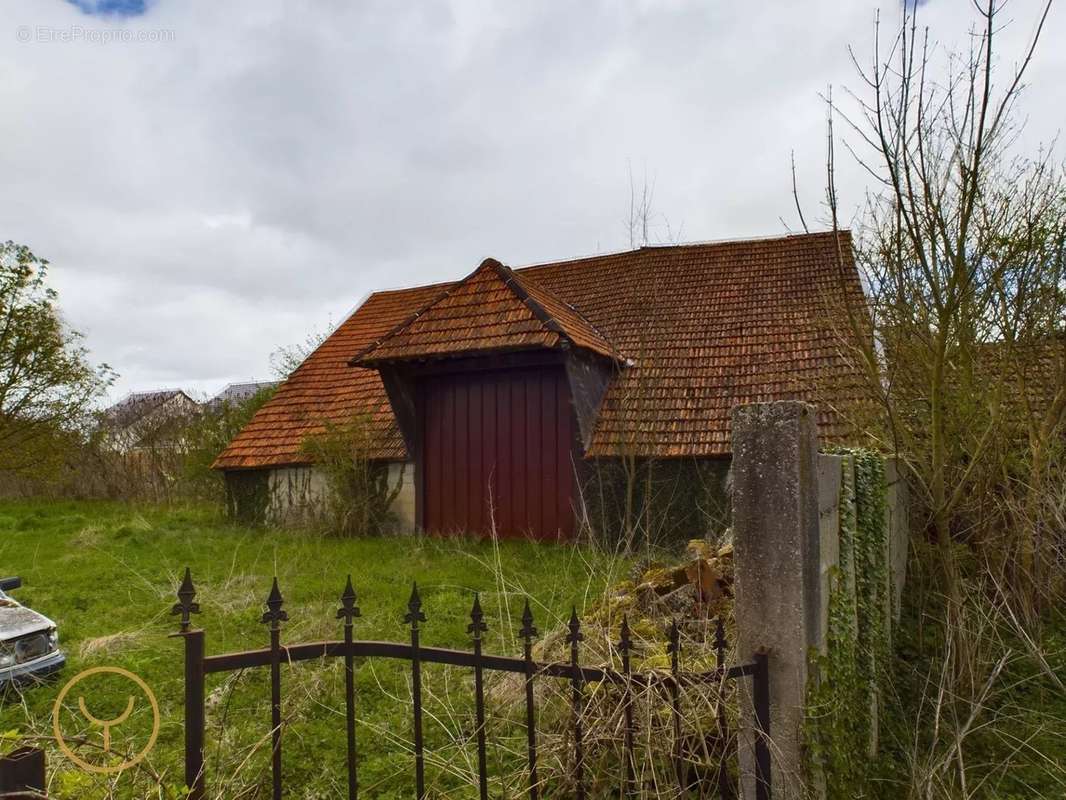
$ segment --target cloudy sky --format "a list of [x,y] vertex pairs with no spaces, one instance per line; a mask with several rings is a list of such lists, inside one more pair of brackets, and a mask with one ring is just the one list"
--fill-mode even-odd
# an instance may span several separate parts
[[[171,386],[212,393],[229,381],[269,377],[269,353],[339,321],[370,291],[461,277],[489,255],[515,265],[628,248],[629,173],[654,184],[655,238],[691,241],[782,233],[794,221],[788,155],[795,149],[801,193],[810,217],[817,216],[822,184],[825,110],[817,95],[829,85],[859,88],[846,48],[869,55],[877,0],[818,0],[746,3],[687,0],[612,2],[353,2],[306,0],[0,0],[0,176],[0,238],[25,243],[51,262],[65,317],[84,334],[95,358],[110,363],[122,376],[112,393]],[[1053,9],[1029,82],[1027,140],[1047,140],[1057,135],[1066,105],[1066,8]],[[971,15],[970,0],[927,0],[921,14],[942,41],[962,43]],[[1036,24],[1037,0],[1011,0],[1001,54],[1009,68]],[[864,191],[863,174],[842,156],[841,189],[846,206],[857,207]],[[897,1],[881,9],[889,25],[899,17]]]

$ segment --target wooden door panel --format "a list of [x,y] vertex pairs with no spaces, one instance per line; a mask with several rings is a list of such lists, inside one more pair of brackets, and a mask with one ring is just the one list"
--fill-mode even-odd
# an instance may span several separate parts
[[574,495],[573,460],[576,441],[574,420],[564,371],[556,366],[431,376],[421,380],[419,392],[422,420],[421,472],[424,529],[438,533],[466,532],[487,535],[494,526],[500,536],[570,537],[574,528]]

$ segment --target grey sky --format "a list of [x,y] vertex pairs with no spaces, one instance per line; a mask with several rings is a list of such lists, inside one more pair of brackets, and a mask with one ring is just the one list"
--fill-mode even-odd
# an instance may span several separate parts
[[[788,155],[795,148],[802,194],[810,216],[818,216],[823,180],[825,110],[817,95],[829,84],[858,88],[846,49],[851,42],[863,58],[870,52],[875,4],[864,2],[540,2],[361,3],[281,0],[157,0],[135,17],[89,15],[64,0],[3,0],[0,27],[0,175],[0,239],[14,239],[50,260],[66,318],[85,333],[95,358],[108,361],[122,376],[113,394],[172,385],[212,393],[228,381],[269,376],[269,352],[339,320],[371,290],[460,277],[489,255],[513,265],[627,248],[628,165],[655,183],[656,238],[666,238],[666,223],[686,241],[781,233],[781,216],[794,225]],[[1066,101],[1066,14],[1054,9],[1029,80],[1027,141],[1049,140],[1057,135]],[[930,0],[921,11],[935,32],[962,42],[972,8],[969,0]],[[1002,52],[1009,67],[1034,29],[1036,0],[1012,0]],[[862,202],[864,175],[841,153],[840,188],[849,209]],[[890,25],[899,13],[894,2],[881,13]]]

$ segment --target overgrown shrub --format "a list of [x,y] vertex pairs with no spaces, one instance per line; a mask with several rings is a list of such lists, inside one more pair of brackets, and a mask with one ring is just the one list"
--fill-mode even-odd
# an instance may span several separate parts
[[[918,544],[909,567],[909,585],[903,599],[902,621],[894,634],[895,651],[885,670],[880,756],[865,795],[886,800],[903,797],[927,800],[1046,800],[1066,797],[1066,618],[1058,607],[1047,610],[1037,617],[1029,616],[1024,602],[972,557],[963,559],[964,603],[959,614],[949,610],[951,603],[937,586],[935,553],[928,544]],[[955,626],[953,637],[943,635],[947,625]]]
[[330,532],[342,536],[372,535],[388,532],[394,519],[389,509],[403,487],[403,472],[394,486],[390,485],[388,464],[370,459],[378,443],[377,436],[365,415],[357,415],[342,423],[326,422],[322,431],[304,440],[303,450],[324,478],[325,488],[322,504],[324,520]]
[[211,464],[229,442],[272,395],[274,390],[269,387],[241,402],[226,402],[201,408],[198,412],[164,416],[138,430],[135,447],[118,447],[111,439],[105,426],[85,424],[81,430],[57,430],[40,443],[52,455],[43,468],[18,474],[0,473],[0,497],[44,497],[58,499],[104,499],[159,503],[196,501],[221,504],[226,496],[223,475],[211,469]]
[[275,393],[275,387],[271,386],[260,390],[250,397],[240,402],[223,402],[207,409],[186,428],[183,438],[184,444],[180,482],[182,495],[190,499],[221,502],[225,496],[225,485],[221,473],[210,468],[214,461],[226,446],[252,418],[255,414]]

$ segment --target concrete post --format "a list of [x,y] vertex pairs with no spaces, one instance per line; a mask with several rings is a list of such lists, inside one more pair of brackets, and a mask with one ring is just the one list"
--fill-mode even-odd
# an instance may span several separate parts
[[893,622],[898,622],[906,573],[910,535],[909,526],[909,505],[908,486],[901,466],[896,458],[890,458],[885,461],[886,499],[888,518],[888,531],[887,542],[889,550],[888,560],[891,586],[892,610],[895,614]]
[[831,584],[831,571],[839,566],[840,552],[840,539],[839,535],[841,495],[843,490],[842,481],[842,471],[844,460],[843,456],[819,454],[818,460],[819,517],[820,537],[820,638],[817,645],[819,651],[824,655],[828,644],[829,604]]
[[[735,608],[740,659],[748,660],[759,649],[769,650],[772,747],[772,779],[775,799],[800,797],[803,792],[803,729],[809,648],[822,643],[822,618],[817,433],[814,408],[801,402],[778,402],[735,407],[732,412],[733,527],[735,570]],[[753,719],[749,702],[742,702],[741,797],[754,798],[752,742]]]

